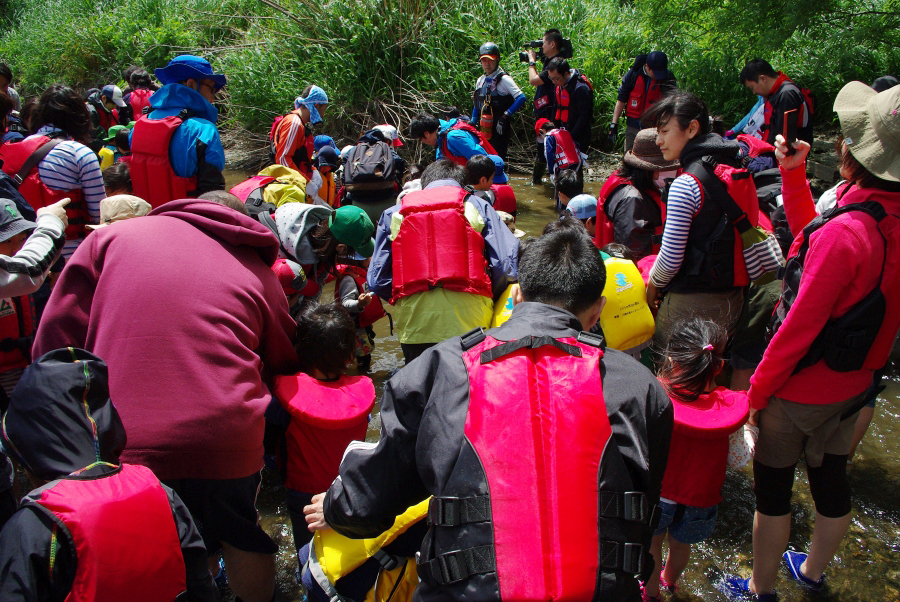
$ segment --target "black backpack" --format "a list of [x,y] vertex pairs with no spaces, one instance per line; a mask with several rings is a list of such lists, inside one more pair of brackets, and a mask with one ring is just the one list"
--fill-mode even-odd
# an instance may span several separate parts
[[394,157],[391,147],[385,142],[381,141],[373,142],[361,141],[352,150],[344,163],[344,170],[343,181],[345,189],[349,192],[383,190],[395,187],[397,183],[397,175],[395,171]]

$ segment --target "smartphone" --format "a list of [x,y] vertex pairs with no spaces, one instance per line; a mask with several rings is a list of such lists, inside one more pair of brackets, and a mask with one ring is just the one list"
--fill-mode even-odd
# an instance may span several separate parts
[[798,109],[794,109],[783,112],[783,130],[782,134],[785,140],[787,147],[787,154],[791,155],[796,152],[792,145],[796,140],[797,133]]

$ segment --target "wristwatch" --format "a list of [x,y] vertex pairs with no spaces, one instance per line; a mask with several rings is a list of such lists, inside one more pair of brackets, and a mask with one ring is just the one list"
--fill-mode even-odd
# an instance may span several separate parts
[[529,67],[534,67],[536,66],[536,62],[534,61],[532,61],[528,63]]

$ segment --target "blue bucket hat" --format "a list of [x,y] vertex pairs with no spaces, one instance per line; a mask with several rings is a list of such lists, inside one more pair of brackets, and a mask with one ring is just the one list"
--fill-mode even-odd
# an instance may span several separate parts
[[165,68],[159,68],[154,71],[158,80],[165,85],[172,83],[179,83],[189,79],[212,79],[215,83],[215,91],[219,90],[226,85],[226,75],[214,73],[210,63],[205,59],[192,55],[181,55],[171,60]]

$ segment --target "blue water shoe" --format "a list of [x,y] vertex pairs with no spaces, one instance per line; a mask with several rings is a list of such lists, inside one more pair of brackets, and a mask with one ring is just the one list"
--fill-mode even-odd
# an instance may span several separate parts
[[825,578],[824,574],[818,581],[814,581],[805,576],[801,571],[801,567],[807,558],[807,554],[790,550],[786,550],[783,556],[785,563],[792,578],[811,591],[819,591],[823,589],[825,585]]
[[737,575],[725,575],[720,581],[715,584],[715,588],[729,600],[736,601],[744,601],[773,602],[777,601],[777,597],[776,593],[764,594],[757,594],[750,591],[749,586],[749,579],[744,579]]

